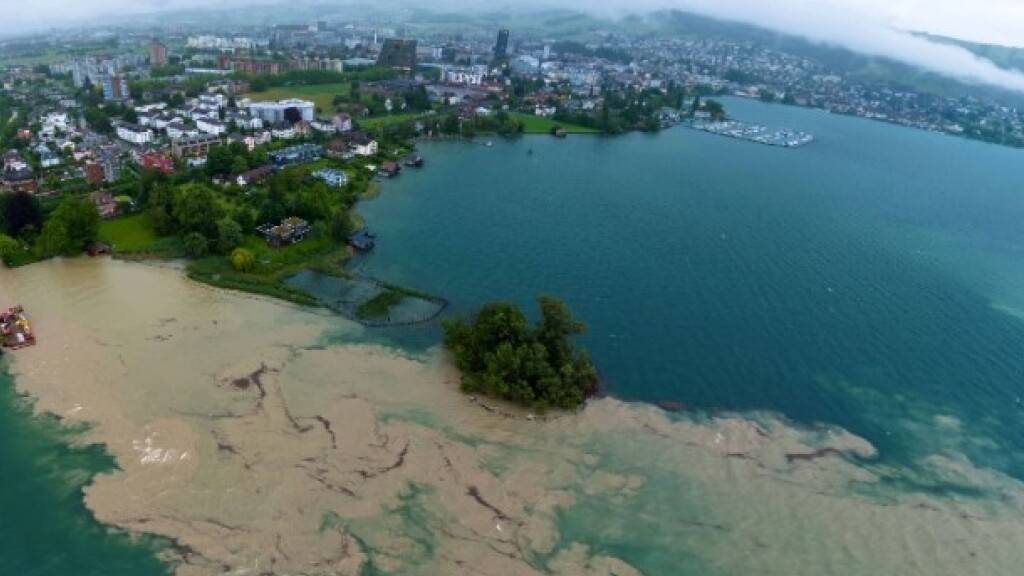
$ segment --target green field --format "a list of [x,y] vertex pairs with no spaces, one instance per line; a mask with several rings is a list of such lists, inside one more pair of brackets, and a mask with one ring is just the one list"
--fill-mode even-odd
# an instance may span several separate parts
[[117,252],[129,253],[136,252],[144,252],[156,248],[161,244],[161,240],[156,234],[148,222],[145,215],[139,215],[103,221],[100,226],[99,237],[102,241],[108,243]]
[[348,96],[350,89],[350,83],[335,83],[330,84],[272,87],[265,91],[246,94],[244,96],[256,101],[271,100],[279,100],[291,98],[298,98],[313,101],[317,107],[325,114],[331,113],[334,109],[333,99],[338,95]]
[[423,115],[419,113],[402,113],[393,115],[359,119],[357,121],[362,128],[368,130],[374,130],[385,127],[415,120]]
[[523,123],[524,133],[531,134],[550,134],[552,127],[562,127],[567,133],[574,134],[595,134],[600,132],[596,129],[560,122],[548,118],[522,113],[516,113],[514,112],[509,114]]

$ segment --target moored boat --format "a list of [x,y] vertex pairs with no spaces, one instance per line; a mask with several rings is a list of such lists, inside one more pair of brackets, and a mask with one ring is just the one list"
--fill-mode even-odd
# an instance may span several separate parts
[[22,307],[20,305],[11,307],[0,313],[0,345],[5,348],[16,349],[34,345],[36,341],[31,325]]

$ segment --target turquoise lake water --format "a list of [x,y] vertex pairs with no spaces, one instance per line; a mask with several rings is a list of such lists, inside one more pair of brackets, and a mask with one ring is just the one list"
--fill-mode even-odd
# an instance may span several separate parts
[[[507,299],[530,306],[537,293],[561,296],[590,328],[581,341],[591,351],[609,393],[628,399],[682,402],[692,407],[731,410],[768,409],[803,423],[824,422],[844,426],[879,446],[882,458],[907,462],[945,442],[930,420],[936,413],[959,417],[968,432],[994,440],[969,447],[971,458],[1024,478],[1024,430],[1020,400],[1024,362],[1024,325],[1016,311],[1024,309],[1024,152],[822,112],[729,99],[728,111],[740,119],[812,132],[818,141],[801,149],[780,149],[679,128],[649,136],[496,139],[493,145],[439,143],[420,146],[428,165],[422,171],[408,170],[360,210],[378,237],[377,250],[358,265],[369,274],[447,297],[458,314],[491,299]],[[433,330],[391,332],[388,336],[407,345],[437,341]]]
[[[529,306],[540,292],[563,297],[590,329],[581,339],[599,366],[607,393],[633,400],[682,402],[696,409],[777,411],[798,422],[840,424],[878,446],[882,461],[908,465],[953,441],[976,462],[1024,478],[1024,392],[1024,152],[874,122],[740,100],[727,100],[728,110],[739,119],[812,132],[819,140],[804,149],[779,149],[678,128],[648,136],[496,139],[493,147],[453,143],[421,144],[427,166],[385,184],[383,195],[359,208],[378,237],[376,252],[356,263],[365,273],[449,298],[452,313],[465,313],[491,299],[509,299]],[[0,530],[0,574],[65,575],[146,575],[163,573],[150,543],[135,543],[94,523],[81,503],[80,490],[92,474],[112,466],[101,448],[68,449],[69,433],[52,420],[31,418],[24,400],[14,397],[8,377],[0,371]],[[437,344],[437,326],[372,331],[373,337],[416,348]],[[595,501],[566,516],[564,525],[587,524],[604,513]],[[962,424],[962,435],[952,438],[933,421],[936,414],[955,416]],[[644,555],[622,544],[606,547],[627,557]],[[638,566],[672,566],[678,559],[647,560]],[[958,490],[958,486],[930,483],[911,489]]]
[[24,576],[145,576],[167,574],[167,570],[155,557],[156,544],[134,540],[124,534],[111,531],[94,520],[82,502],[81,490],[95,474],[112,469],[114,462],[99,445],[72,449],[69,445],[75,431],[62,426],[55,418],[33,418],[28,400],[16,394],[0,360],[0,483],[4,488],[0,493],[0,574]]

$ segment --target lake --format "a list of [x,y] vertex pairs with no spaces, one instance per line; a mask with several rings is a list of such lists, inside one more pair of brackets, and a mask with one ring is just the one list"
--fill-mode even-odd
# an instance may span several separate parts
[[[651,402],[670,401],[713,410],[772,410],[804,423],[835,423],[869,439],[887,457],[906,463],[933,450],[943,439],[932,419],[937,413],[955,416],[972,433],[989,439],[966,447],[970,456],[1024,478],[1021,378],[1024,373],[1024,326],[1017,311],[1024,310],[1024,176],[1020,151],[816,111],[729,98],[727,108],[736,119],[812,132],[817,142],[799,149],[781,149],[678,128],[648,136],[497,139],[491,149],[477,144],[426,143],[420,147],[428,167],[406,172],[360,210],[379,239],[376,251],[358,266],[371,275],[445,296],[461,314],[491,299],[508,299],[532,308],[532,298],[543,292],[564,298],[590,329],[581,339],[597,363],[609,394]],[[407,346],[437,337],[433,334],[407,331],[390,335]]]
[[[26,354],[62,351],[25,377],[50,405],[67,410],[80,401],[100,423],[89,437],[104,438],[126,466],[91,489],[105,517],[187,540],[212,559],[237,567],[276,555],[261,533],[223,527],[256,525],[286,538],[281,562],[312,562],[339,546],[337,525],[358,539],[357,550],[403,574],[453,573],[455,563],[510,562],[508,573],[592,573],[647,574],[998,574],[1024,562],[1024,431],[1021,400],[1024,340],[1024,207],[1020,151],[815,111],[727,99],[729,113],[741,120],[814,133],[815,144],[789,151],[685,129],[613,137],[495,139],[493,143],[423,143],[426,168],[407,170],[360,210],[377,236],[377,249],[354,264],[367,275],[446,297],[452,314],[466,314],[490,299],[509,299],[530,309],[536,294],[561,296],[589,328],[579,341],[590,350],[608,395],[579,414],[536,424],[494,418],[445,388],[443,370],[376,350],[331,345],[341,342],[384,342],[436,360],[438,325],[364,330],[342,319],[194,286],[173,270],[101,260],[52,261],[0,276],[0,292],[36,309],[46,341]],[[98,524],[82,504],[80,489],[113,458],[98,447],[70,448],[76,434],[48,418],[29,418],[29,406],[0,372],[0,483],[13,488],[0,496],[0,573],[69,574],[160,574],[152,540],[133,541]],[[357,472],[366,460],[379,456],[378,429],[408,439],[403,482]],[[252,389],[218,385],[268,362],[269,412],[225,420],[212,407],[262,406]],[[153,426],[167,445],[191,456],[164,471],[138,462],[130,439],[150,439]],[[299,473],[308,450],[357,500]],[[329,436],[295,421],[320,422],[321,410],[347,431]],[[502,505],[508,540],[482,503]],[[648,403],[684,403],[689,410],[666,416]],[[78,338],[75,331],[110,321],[109,333]],[[458,473],[445,473],[436,463],[455,454]]]

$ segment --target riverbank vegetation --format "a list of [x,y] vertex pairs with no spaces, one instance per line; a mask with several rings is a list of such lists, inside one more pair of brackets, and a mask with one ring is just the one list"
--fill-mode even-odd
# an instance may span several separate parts
[[532,327],[523,312],[513,305],[506,303],[493,303],[485,305],[468,320],[459,318],[443,322],[445,347],[452,355],[462,374],[461,388],[468,393],[480,393],[509,400],[529,407],[571,409],[579,406],[597,391],[597,372],[585,352],[575,349],[569,338],[584,331],[584,325],[574,318],[566,305],[558,299],[543,296],[538,299],[542,319]]

